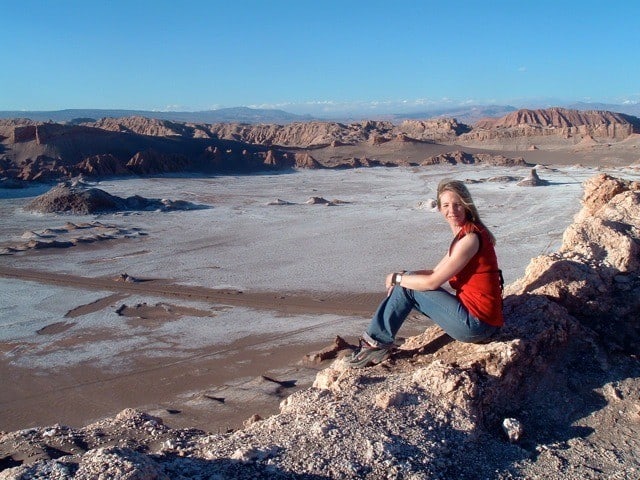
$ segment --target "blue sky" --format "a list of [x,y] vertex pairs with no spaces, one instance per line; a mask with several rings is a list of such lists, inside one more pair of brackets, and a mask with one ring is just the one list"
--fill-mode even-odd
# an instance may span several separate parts
[[296,113],[316,113],[338,111],[399,112],[465,104],[506,104],[520,106],[532,101],[574,101],[618,103],[640,102],[640,1],[543,0],[530,1],[452,0],[431,1],[269,0],[187,1],[141,0],[0,0],[0,41],[3,46],[0,79],[0,110],[54,110],[70,108],[108,108],[194,111],[240,106],[277,108]]

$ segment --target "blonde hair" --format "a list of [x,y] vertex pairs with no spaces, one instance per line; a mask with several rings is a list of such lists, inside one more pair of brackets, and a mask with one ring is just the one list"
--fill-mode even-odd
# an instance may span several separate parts
[[460,199],[465,209],[467,220],[484,228],[487,232],[493,244],[495,244],[496,240],[494,236],[482,221],[469,191],[464,183],[458,180],[444,179],[438,184],[437,193],[437,205],[439,210],[441,207],[441,202],[440,197],[444,192],[449,191],[457,195]]

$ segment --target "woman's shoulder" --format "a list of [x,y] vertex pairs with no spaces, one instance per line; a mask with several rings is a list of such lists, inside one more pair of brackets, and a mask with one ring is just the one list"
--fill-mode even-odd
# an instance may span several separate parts
[[462,237],[472,233],[478,234],[482,234],[483,229],[482,226],[470,221],[466,223],[465,223],[463,227],[461,229],[459,233],[460,237]]
[[463,227],[459,233],[458,240],[470,234],[476,234],[473,236],[477,237],[480,242],[481,246],[490,245],[495,245],[495,239],[492,234],[486,226],[481,222],[477,223],[473,222],[467,222]]

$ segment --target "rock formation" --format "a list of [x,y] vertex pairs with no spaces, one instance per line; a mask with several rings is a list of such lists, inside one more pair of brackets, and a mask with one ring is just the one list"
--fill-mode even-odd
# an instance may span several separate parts
[[426,159],[420,164],[424,166],[440,164],[477,164],[481,163],[489,165],[502,166],[528,166],[522,157],[514,158],[510,158],[500,155],[495,155],[480,153],[469,153],[459,150],[451,152],[433,156]]
[[85,123],[84,125],[93,127],[108,131],[127,133],[133,133],[150,136],[168,137],[175,136],[180,136],[196,138],[209,136],[207,134],[197,133],[201,131],[195,125],[148,118],[144,117],[134,116],[133,117],[117,118],[104,118],[96,122]]
[[127,169],[124,163],[112,154],[100,154],[87,157],[77,165],[77,170],[91,177],[104,177],[128,175],[130,173]]
[[559,108],[551,108],[547,109],[537,110],[522,109],[508,114],[498,119],[486,119],[476,122],[475,126],[482,129],[501,128],[511,128],[523,125],[529,125],[543,127],[563,128],[585,126],[597,127],[602,125],[609,126],[619,125],[627,126],[629,133],[640,133],[637,129],[640,125],[637,118],[623,114],[605,111],[582,111]]
[[303,148],[313,148],[331,145],[333,141],[344,145],[360,143],[368,141],[372,136],[384,136],[391,138],[394,126],[388,122],[373,122],[369,121],[349,125],[333,122],[315,122],[295,123],[284,125],[215,124],[208,126],[208,131],[214,136],[221,139],[226,139],[261,145],[273,145]]
[[[74,430],[57,425],[2,435],[0,445],[5,454],[0,479],[39,478],[90,479],[101,475],[113,478],[185,478],[202,477],[251,478],[529,478],[534,479],[635,478],[640,470],[640,440],[636,434],[640,415],[639,319],[640,279],[640,185],[600,174],[586,183],[583,208],[566,232],[559,252],[534,258],[522,278],[506,288],[504,302],[506,325],[491,343],[477,345],[454,342],[435,326],[407,340],[389,360],[369,369],[344,369],[340,358],[318,374],[313,388],[297,392],[282,402],[280,414],[263,420],[257,418],[242,430],[227,434],[211,434],[190,430],[170,430],[159,419],[127,409],[115,418]],[[28,448],[35,463],[20,465],[11,453]],[[337,342],[335,347],[322,352],[336,352],[346,344]]]
[[36,231],[25,231],[19,240],[14,240],[0,243],[0,255],[9,255],[34,249],[69,248],[79,245],[83,245],[114,240],[135,238],[148,235],[138,228],[124,228],[114,225],[106,224],[96,221],[77,224],[69,222],[62,226]]
[[84,215],[89,214],[133,210],[180,210],[202,208],[188,202],[167,200],[149,199],[137,195],[126,198],[117,197],[97,188],[87,188],[81,185],[76,187],[70,183],[61,183],[45,193],[35,198],[25,206],[25,210],[40,213],[68,213]]
[[552,136],[566,138],[576,137],[578,143],[584,136],[593,139],[611,139],[619,141],[634,133],[640,133],[640,119],[627,115],[604,111],[589,111],[585,112],[560,108],[551,108],[543,110],[519,110],[497,119],[488,119],[477,121],[472,131],[463,135],[465,140],[486,140],[494,138],[501,138]]
[[548,182],[540,178],[535,168],[533,168],[530,173],[529,177],[523,179],[518,182],[518,186],[534,186],[532,187],[547,185]]
[[193,165],[186,156],[179,154],[166,154],[150,149],[144,151],[138,152],[132,157],[126,165],[126,167],[136,174],[143,175],[188,171],[193,170]]
[[571,226],[564,233],[562,246],[557,253],[534,258],[526,270],[525,276],[510,286],[508,292],[519,295],[540,295],[562,304],[568,313],[580,319],[582,323],[601,335],[603,344],[611,348],[636,354],[640,353],[640,279],[638,275],[640,271],[640,184],[611,177],[605,174],[601,174],[586,182],[582,209]]
[[447,142],[455,140],[456,137],[471,130],[469,126],[460,123],[454,119],[433,119],[431,120],[408,120],[404,121],[399,125],[398,130],[409,138],[425,141],[440,142]]
[[[0,120],[0,177],[29,181],[57,181],[81,174],[92,176],[119,175],[143,175],[181,171],[200,172],[241,172],[276,169],[307,168],[349,168],[380,165],[417,165],[418,161],[409,164],[400,154],[397,158],[376,159],[378,152],[422,148],[434,144],[475,146],[481,148],[530,150],[562,146],[585,150],[610,142],[620,142],[640,133],[640,118],[609,112],[586,112],[553,108],[544,110],[520,110],[499,118],[479,121],[473,128],[452,119],[408,120],[398,125],[382,121],[365,121],[346,124],[335,122],[300,122],[283,125],[274,124],[264,125],[232,123],[202,124],[174,122],[141,117],[107,118],[78,125],[35,122],[26,119]],[[469,153],[456,146],[454,151],[427,158],[422,164],[485,162],[500,165],[521,165],[524,160],[485,154]],[[362,150],[356,158],[350,146]],[[331,149],[323,155],[314,153],[324,149]]]
[[[142,175],[184,171],[210,172],[215,171],[242,171],[265,170],[271,167],[265,163],[267,148],[225,140],[221,140],[205,135],[199,137],[183,124],[176,124],[176,129],[182,125],[182,135],[169,133],[167,129],[150,129],[165,136],[144,135],[125,128],[117,128],[109,122],[96,124],[114,129],[110,130],[88,125],[37,124],[21,121],[0,123],[0,177],[30,181],[59,181],[82,174],[88,176],[119,175]],[[133,124],[146,124],[147,119],[135,118]],[[284,152],[274,152],[274,158],[282,160]],[[291,168],[292,163],[280,168]]]

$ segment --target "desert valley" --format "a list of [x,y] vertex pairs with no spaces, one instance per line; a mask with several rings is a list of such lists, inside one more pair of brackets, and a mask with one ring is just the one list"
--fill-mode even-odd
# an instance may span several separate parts
[[[315,121],[274,124],[180,122],[139,116],[50,122],[14,118],[0,120],[0,325],[0,375],[0,479],[179,478],[434,478],[629,479],[640,477],[640,276],[640,118],[618,112],[551,109],[518,111],[468,124],[452,118],[344,123]],[[498,237],[497,252],[507,285],[504,296],[507,325],[493,343],[480,345],[458,344],[416,313],[400,332],[404,343],[392,358],[375,367],[354,371],[342,368],[341,357],[350,352],[379,301],[386,273],[434,264],[448,247],[450,232],[434,206],[436,185],[445,177],[466,181],[486,222]]]

